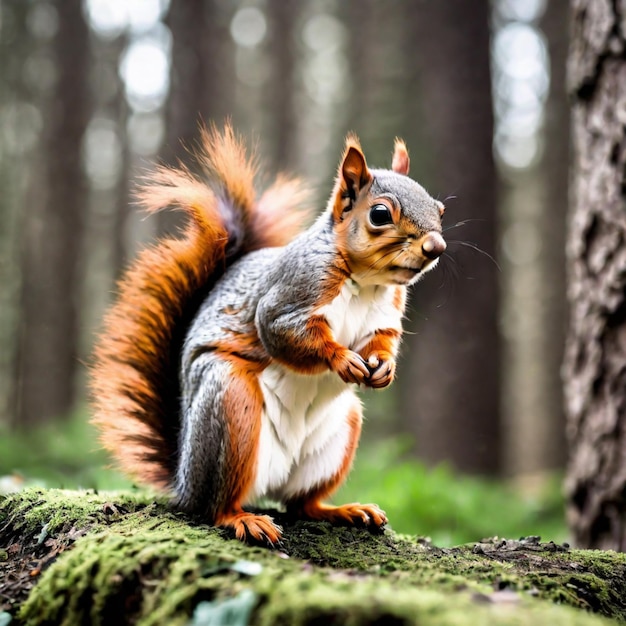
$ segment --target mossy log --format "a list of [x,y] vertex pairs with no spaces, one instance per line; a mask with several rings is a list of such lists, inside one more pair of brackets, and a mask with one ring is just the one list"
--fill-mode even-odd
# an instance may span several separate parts
[[626,622],[626,554],[576,550],[531,538],[517,541],[493,540],[447,549],[434,547],[424,540],[386,532],[374,535],[365,529],[333,527],[327,524],[279,519],[284,528],[284,541],[277,549],[245,545],[228,537],[224,531],[190,521],[144,493],[128,494],[31,489],[0,499],[0,624],[57,625],[95,624],[185,625],[248,624],[277,625],[332,624],[406,624],[433,625],[492,624],[503,625],[542,624],[578,626]]

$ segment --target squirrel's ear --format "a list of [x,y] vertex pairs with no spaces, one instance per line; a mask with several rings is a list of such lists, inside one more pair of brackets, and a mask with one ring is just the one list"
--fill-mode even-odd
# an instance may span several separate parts
[[408,151],[403,140],[397,137],[395,140],[393,157],[392,162],[392,170],[397,173],[404,175],[408,175],[409,171],[410,161]]
[[348,135],[344,155],[338,173],[335,200],[335,207],[334,212],[336,220],[341,220],[344,213],[352,209],[353,203],[362,189],[372,181],[372,176],[369,170],[364,156],[357,138],[353,135]]
[[340,172],[342,187],[349,194],[351,199],[354,200],[362,188],[370,182],[372,177],[366,163],[365,158],[359,146],[351,143],[348,144],[346,152],[341,165]]
[[367,168],[367,164],[360,148],[351,144],[348,149],[341,165],[341,172],[342,186],[349,194],[353,201],[364,186],[372,180],[372,176]]

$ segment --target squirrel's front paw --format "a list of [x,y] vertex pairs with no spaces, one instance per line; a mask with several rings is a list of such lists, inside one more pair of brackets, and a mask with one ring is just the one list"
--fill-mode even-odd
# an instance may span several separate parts
[[370,374],[370,370],[367,364],[359,354],[350,350],[347,350],[334,358],[331,364],[331,369],[339,375],[345,383],[369,384],[369,381],[365,381]]
[[396,365],[394,358],[390,357],[384,360],[380,360],[376,355],[371,355],[367,361],[370,371],[370,375],[364,382],[367,386],[378,389],[386,387],[394,381]]

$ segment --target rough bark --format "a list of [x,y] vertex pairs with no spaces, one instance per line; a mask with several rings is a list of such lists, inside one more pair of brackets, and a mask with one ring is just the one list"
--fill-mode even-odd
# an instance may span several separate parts
[[492,153],[493,119],[491,95],[489,22],[490,5],[487,0],[477,2],[428,0],[410,5],[410,25],[421,50],[419,73],[423,104],[421,120],[432,149],[431,164],[436,176],[425,182],[430,192],[444,199],[448,193],[457,197],[447,203],[444,228],[467,219],[479,220],[445,233],[450,245],[440,268],[416,287],[410,317],[416,334],[407,337],[405,352],[411,356],[400,371],[403,383],[402,414],[416,437],[419,456],[432,463],[450,460],[459,470],[477,473],[496,473],[499,468],[500,427],[499,420],[499,338],[497,325],[498,295],[497,267],[487,258],[461,245],[458,240],[471,242],[489,254],[494,255],[496,235],[496,176]]
[[626,550],[626,367],[626,174],[626,2],[622,0],[573,0],[572,39],[568,69],[568,85],[572,100],[573,165],[567,249],[568,269],[568,294],[571,316],[564,367],[567,428],[570,456],[566,485],[569,521],[577,543],[582,546]]
[[42,153],[43,164],[39,176],[35,174],[31,182],[30,199],[24,202],[21,305],[17,373],[17,407],[15,419],[18,426],[24,428],[56,416],[65,416],[73,407],[75,399],[75,377],[78,365],[80,265],[83,220],[87,199],[87,182],[81,164],[81,149],[83,137],[89,119],[90,101],[88,89],[89,35],[80,0],[69,0],[55,5],[58,13],[58,30],[52,44],[52,52],[58,72],[54,95],[45,112]]
[[278,518],[284,526],[284,542],[276,550],[247,546],[236,540],[228,540],[224,532],[191,522],[139,493],[131,495],[82,492],[28,490],[0,501],[0,621],[7,612],[16,619],[11,624],[92,624],[96,625],[221,624],[309,625],[327,623],[361,625],[388,624],[430,626],[470,624],[584,626],[607,624],[626,618],[626,554],[577,551],[532,537],[520,540],[484,540],[476,544],[447,549],[436,548],[427,541],[398,536],[389,531],[374,535],[365,530]]

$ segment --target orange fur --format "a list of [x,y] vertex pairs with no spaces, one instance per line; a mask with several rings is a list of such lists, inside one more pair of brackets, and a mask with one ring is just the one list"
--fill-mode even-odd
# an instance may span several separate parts
[[209,178],[217,182],[217,193],[227,193],[236,206],[247,207],[244,217],[249,217],[251,213],[249,209],[255,205],[256,196],[255,183],[255,178],[258,169],[255,156],[248,157],[246,147],[242,140],[238,138],[230,125],[226,125],[223,134],[219,132],[214,124],[208,128],[200,126],[201,140],[201,149],[195,155],[197,160],[203,167]]
[[[254,182],[256,171],[254,159],[248,157],[243,143],[228,124],[222,134],[215,127],[201,130],[202,144],[196,156],[209,182],[196,178],[184,165],[177,168],[160,167],[144,181],[136,195],[149,214],[171,206],[187,213],[188,223],[180,239],[164,239],[140,253],[119,283],[117,301],[105,316],[103,329],[94,352],[94,362],[90,370],[90,387],[93,399],[94,422],[100,430],[103,444],[114,456],[123,470],[141,481],[165,488],[170,486],[176,463],[179,422],[178,400],[180,393],[178,378],[179,353],[186,329],[204,296],[228,264],[227,245],[243,233],[238,253],[245,253],[262,246],[286,245],[296,233],[307,212],[295,210],[295,205],[306,198],[298,181],[280,178],[257,203]],[[246,338],[246,346],[252,353],[258,348],[254,338]]]
[[235,533],[235,537],[241,541],[245,541],[250,538],[260,542],[266,542],[273,545],[279,542],[282,535],[282,528],[274,523],[271,517],[266,515],[260,515],[243,511],[240,505],[236,504],[230,511],[219,516],[216,520],[216,525],[226,528],[232,528]]
[[319,373],[329,368],[340,376],[345,382],[361,384],[369,374],[369,371],[358,354],[338,343],[334,338],[327,320],[323,315],[313,315],[308,320],[305,327],[305,332],[292,333],[290,340],[290,351],[288,360],[274,357],[280,362],[300,372],[307,374],[314,374]]
[[381,360],[387,360],[396,354],[401,335],[400,331],[392,329],[377,330],[373,337],[359,352],[366,362],[371,355],[375,355]]
[[[301,208],[310,206],[312,194],[300,179],[288,177],[281,173],[274,183],[262,195],[252,216],[251,231],[254,235],[255,240],[250,242],[251,250],[266,247],[273,247],[283,245],[286,237],[290,240],[302,230],[309,220],[310,216],[308,211]],[[283,213],[277,212],[277,207],[291,207],[298,209]]]
[[393,306],[404,313],[406,305],[406,288],[401,286],[395,287],[394,293]]
[[333,216],[336,224],[342,220],[344,211],[353,199],[367,187],[372,180],[372,176],[367,166],[358,138],[352,132],[346,138],[344,151],[337,175],[333,193]]
[[410,162],[408,151],[406,145],[402,139],[396,137],[394,147],[394,151],[392,161],[392,170],[397,173],[404,175],[408,175],[409,172]]
[[254,482],[261,423],[261,415],[263,404],[263,395],[258,380],[258,374],[264,368],[235,357],[229,357],[233,374],[226,390],[223,403],[228,435],[227,469],[225,473],[225,492],[235,503],[244,499]]
[[[91,371],[91,390],[94,397],[94,423],[100,428],[103,444],[117,459],[122,469],[142,481],[166,488],[173,472],[177,437],[177,408],[172,405],[170,392],[177,396],[167,375],[173,372],[172,344],[176,326],[185,316],[185,303],[207,283],[223,258],[227,235],[216,214],[211,195],[207,193],[204,203],[184,206],[192,218],[181,240],[165,239],[154,247],[144,250],[120,282],[118,301],[105,317],[103,331],[94,353],[95,363]],[[184,187],[185,194],[192,191]],[[157,189],[150,194],[158,195]]]
[[[304,332],[293,332],[289,339],[290,350],[288,360],[284,360],[284,364],[306,374],[315,374],[325,371],[337,351],[345,349],[334,340],[331,329],[325,317],[321,315],[316,315],[309,318]],[[282,361],[281,357],[275,357],[277,361]]]
[[244,512],[241,505],[254,482],[257,460],[263,402],[263,396],[257,377],[264,365],[255,364],[236,357],[228,357],[233,369],[233,377],[225,393],[224,404],[228,435],[228,449],[224,491],[228,498],[215,520],[216,525],[233,528],[236,538],[243,540],[250,537],[258,541],[267,541],[272,544],[276,543],[281,535],[281,529],[273,523],[270,517]]
[[337,246],[350,268],[350,272],[365,277],[373,272],[384,271],[388,266],[388,259],[404,247],[394,232],[380,233],[374,239],[365,231],[355,246],[354,233],[350,231],[354,220],[364,220],[366,213],[358,205],[341,224],[337,225],[336,231],[337,235]]

